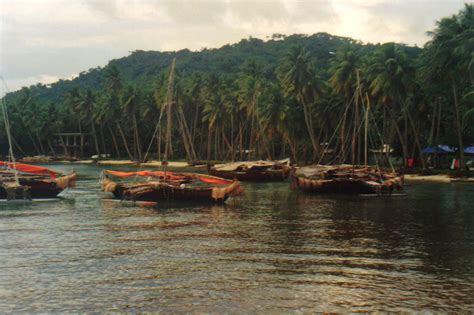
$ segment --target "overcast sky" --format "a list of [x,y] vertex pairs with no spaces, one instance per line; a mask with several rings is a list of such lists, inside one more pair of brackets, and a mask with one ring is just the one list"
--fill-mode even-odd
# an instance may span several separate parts
[[[319,0],[310,1],[290,0],[273,1],[225,0],[193,1],[129,0],[0,0],[0,74],[6,81],[10,91],[39,82],[50,83],[62,78],[70,78],[82,71],[107,64],[109,60],[127,55],[133,50],[176,50],[184,48],[195,50],[218,47],[251,36],[263,39],[275,33],[288,34],[312,34],[318,32],[327,32],[335,35],[346,36],[372,43],[393,41],[422,46],[428,39],[426,31],[433,29],[436,21],[443,17],[457,13],[463,6],[463,1],[451,0]],[[4,93],[3,86],[0,95]]]

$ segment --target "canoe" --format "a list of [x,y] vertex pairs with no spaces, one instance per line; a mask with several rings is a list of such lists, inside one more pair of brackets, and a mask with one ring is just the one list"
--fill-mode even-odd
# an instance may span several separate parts
[[292,187],[306,193],[329,194],[350,194],[365,195],[372,194],[372,195],[391,194],[394,190],[400,191],[403,187],[403,177],[395,173],[380,170],[380,169],[368,167],[355,167],[344,165],[339,166],[316,166],[300,168],[298,171],[292,169],[291,176]]
[[56,177],[51,177],[47,175],[33,175],[24,172],[18,174],[18,184],[15,179],[15,172],[8,170],[0,171],[0,199],[14,200],[15,199],[45,199],[56,198],[64,189],[75,186],[76,180],[76,174],[72,173],[72,174]]
[[[111,192],[115,198],[122,200],[141,201],[148,201],[152,202],[161,201],[178,201],[211,202],[220,203],[224,202],[230,197],[238,196],[243,192],[239,181],[220,178],[206,175],[191,173],[180,173],[157,171],[125,172],[118,172],[106,170],[103,171],[101,181],[102,191],[107,192]],[[112,180],[112,177],[134,177],[141,180],[129,182],[121,182]],[[143,177],[147,177],[145,180],[141,179]]]

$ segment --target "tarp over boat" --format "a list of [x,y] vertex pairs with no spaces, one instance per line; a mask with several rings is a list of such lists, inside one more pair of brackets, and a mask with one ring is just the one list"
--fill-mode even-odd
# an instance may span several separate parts
[[58,174],[58,173],[54,171],[47,168],[38,166],[20,163],[15,163],[0,161],[0,166],[6,167],[11,169],[15,169],[20,172],[32,174],[42,175],[46,175],[51,177],[52,178],[56,178]]
[[240,169],[261,169],[270,168],[276,165],[284,165],[289,166],[290,160],[285,158],[284,160],[272,161],[266,161],[262,160],[256,161],[242,161],[223,164],[216,164],[213,168],[217,171],[228,171],[226,172],[236,171]]
[[104,172],[105,174],[117,177],[157,177],[165,179],[178,181],[182,180],[191,179],[195,179],[205,183],[217,185],[229,185],[234,181],[207,175],[184,173],[179,173],[159,171],[153,171],[147,170],[135,172],[123,172],[119,171],[105,170]]
[[295,176],[304,178],[313,179],[349,178],[359,178],[367,180],[382,180],[398,176],[394,173],[385,171],[373,166],[355,166],[347,164],[343,164],[341,165],[319,165],[302,167],[296,170]]
[[307,178],[311,178],[319,176],[324,173],[328,172],[329,171],[342,171],[347,169],[347,171],[351,171],[353,167],[352,165],[347,164],[344,164],[335,166],[329,165],[318,165],[301,167],[296,170],[295,175]]

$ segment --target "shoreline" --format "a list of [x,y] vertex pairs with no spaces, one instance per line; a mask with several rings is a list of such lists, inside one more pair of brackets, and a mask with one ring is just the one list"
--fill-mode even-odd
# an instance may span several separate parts
[[407,183],[474,183],[474,177],[463,178],[453,177],[449,174],[427,175],[410,174],[406,174],[405,176],[404,174],[404,181]]
[[[21,159],[20,162],[25,163],[50,163],[73,164],[95,164],[103,166],[126,166],[147,167],[151,167],[155,168],[162,167],[161,162],[154,160],[143,163],[141,163],[129,160],[96,160],[92,159],[78,160],[55,160],[47,156],[40,156],[36,157],[29,157]],[[464,178],[458,178],[448,173],[450,170],[440,170],[440,172],[447,172],[433,175],[409,174],[404,174],[404,180],[407,183],[474,183],[474,177]],[[177,168],[201,168],[205,167],[205,164],[201,165],[193,165],[183,161],[168,161],[168,167]]]

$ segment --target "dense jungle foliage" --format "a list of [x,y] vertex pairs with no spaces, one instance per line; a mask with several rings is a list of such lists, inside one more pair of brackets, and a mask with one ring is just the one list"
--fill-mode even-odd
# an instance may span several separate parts
[[[73,155],[72,151],[64,148],[53,135],[57,133],[78,132],[88,133],[81,155],[104,154],[142,161],[149,147],[151,157],[161,159],[165,144],[166,114],[164,110],[171,60],[176,57],[176,78],[174,82],[172,108],[173,116],[172,159],[185,158],[189,160],[224,160],[291,157],[296,162],[319,162],[324,152],[335,162],[363,162],[366,141],[369,149],[381,149],[383,142],[395,148],[394,154],[404,158],[415,158],[424,165],[421,149],[427,146],[445,144],[461,148],[474,143],[474,5],[467,4],[458,14],[439,20],[424,48],[391,43],[373,45],[324,33],[286,36],[277,34],[267,41],[251,38],[219,48],[196,51],[182,50],[175,52],[136,51],[123,58],[110,61],[108,65],[83,72],[74,80],[61,80],[50,85],[38,84],[6,95],[5,100],[8,108],[16,155]],[[7,154],[5,128],[0,128],[2,154]]]

